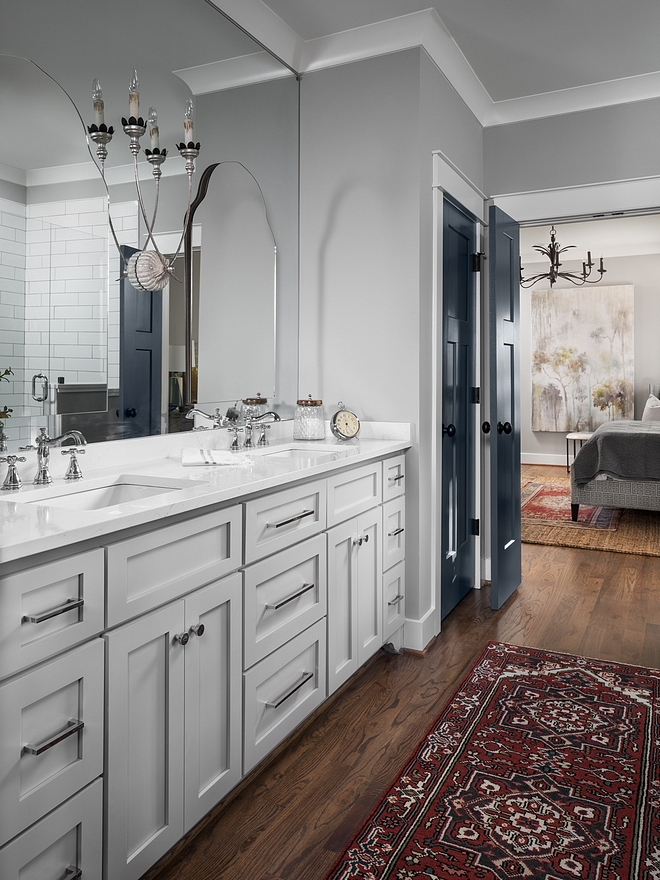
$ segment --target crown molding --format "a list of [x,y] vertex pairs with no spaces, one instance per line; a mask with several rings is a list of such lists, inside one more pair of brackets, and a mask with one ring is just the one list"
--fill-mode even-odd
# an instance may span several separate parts
[[265,50],[252,54],[173,71],[173,73],[185,82],[195,96],[231,89],[243,86],[292,76],[291,72]]
[[214,5],[296,71],[302,74],[410,48],[422,47],[452,85],[481,124],[486,127],[513,123],[660,97],[660,72],[496,102],[489,95],[433,8],[312,40],[306,41],[260,0],[213,0]]

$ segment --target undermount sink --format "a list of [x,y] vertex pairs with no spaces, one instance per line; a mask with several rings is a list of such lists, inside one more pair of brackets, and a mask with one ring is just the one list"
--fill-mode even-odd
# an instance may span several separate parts
[[296,460],[301,463],[307,462],[311,465],[346,457],[348,450],[325,446],[321,447],[291,446],[278,449],[276,448],[264,450],[263,455],[270,458]]
[[16,499],[25,503],[46,505],[61,508],[80,510],[99,510],[123,504],[139,501],[146,498],[191,487],[191,482],[158,478],[147,478],[122,475],[103,485],[90,486],[83,483],[67,488],[66,493],[52,494],[57,491],[49,488],[32,492],[24,498]]

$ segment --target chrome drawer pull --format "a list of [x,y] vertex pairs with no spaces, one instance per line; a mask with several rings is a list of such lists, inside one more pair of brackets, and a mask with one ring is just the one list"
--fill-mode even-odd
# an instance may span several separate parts
[[64,880],[80,880],[83,875],[82,869],[72,865],[70,865],[66,868]]
[[403,480],[405,475],[402,473],[388,479],[392,482],[396,482],[402,480]]
[[273,610],[277,610],[294,600],[305,594],[307,592],[315,587],[314,583],[309,584],[304,584],[300,590],[288,597],[275,604],[266,603],[265,608]]
[[266,525],[267,528],[279,528],[286,525],[293,523],[302,519],[315,513],[315,510],[304,510],[303,512],[292,517],[278,522],[267,522]]
[[392,532],[387,534],[390,537],[394,537],[404,532],[404,528],[403,527],[399,527]]
[[304,673],[300,681],[294,685],[276,701],[270,702],[270,701],[265,704],[267,708],[277,708],[300,689],[307,682],[314,677],[314,673],[310,672],[308,673]]
[[399,604],[404,598],[403,594],[398,594],[393,600],[389,601],[388,602],[388,606],[393,606]]
[[70,719],[66,729],[56,734],[51,738],[38,745],[26,744],[23,750],[27,753],[33,755],[39,755],[76,733],[80,731],[84,728],[84,722],[76,719]]
[[84,603],[84,599],[69,599],[64,604],[38,614],[30,615],[24,615],[21,622],[28,622],[38,624],[54,617],[68,612],[75,609],[83,607]]

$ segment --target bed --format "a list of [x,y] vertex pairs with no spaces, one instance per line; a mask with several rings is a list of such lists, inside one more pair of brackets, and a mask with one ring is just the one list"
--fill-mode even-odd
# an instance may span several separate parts
[[660,511],[660,421],[618,420],[598,427],[579,451],[571,467],[570,481],[571,489],[571,513],[573,521],[577,521],[580,503],[611,508],[630,508]]

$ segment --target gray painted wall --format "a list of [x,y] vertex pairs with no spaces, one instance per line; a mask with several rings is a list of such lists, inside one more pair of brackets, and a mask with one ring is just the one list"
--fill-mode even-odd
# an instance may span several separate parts
[[430,568],[430,439],[434,426],[429,423],[432,286],[432,149],[441,149],[479,183],[481,179],[481,128],[444,77],[421,50],[410,50],[304,75],[301,92],[301,199],[300,394],[322,397],[328,414],[339,399],[356,410],[363,419],[411,421],[417,440],[407,459],[407,620],[420,621],[434,609],[435,589]]

